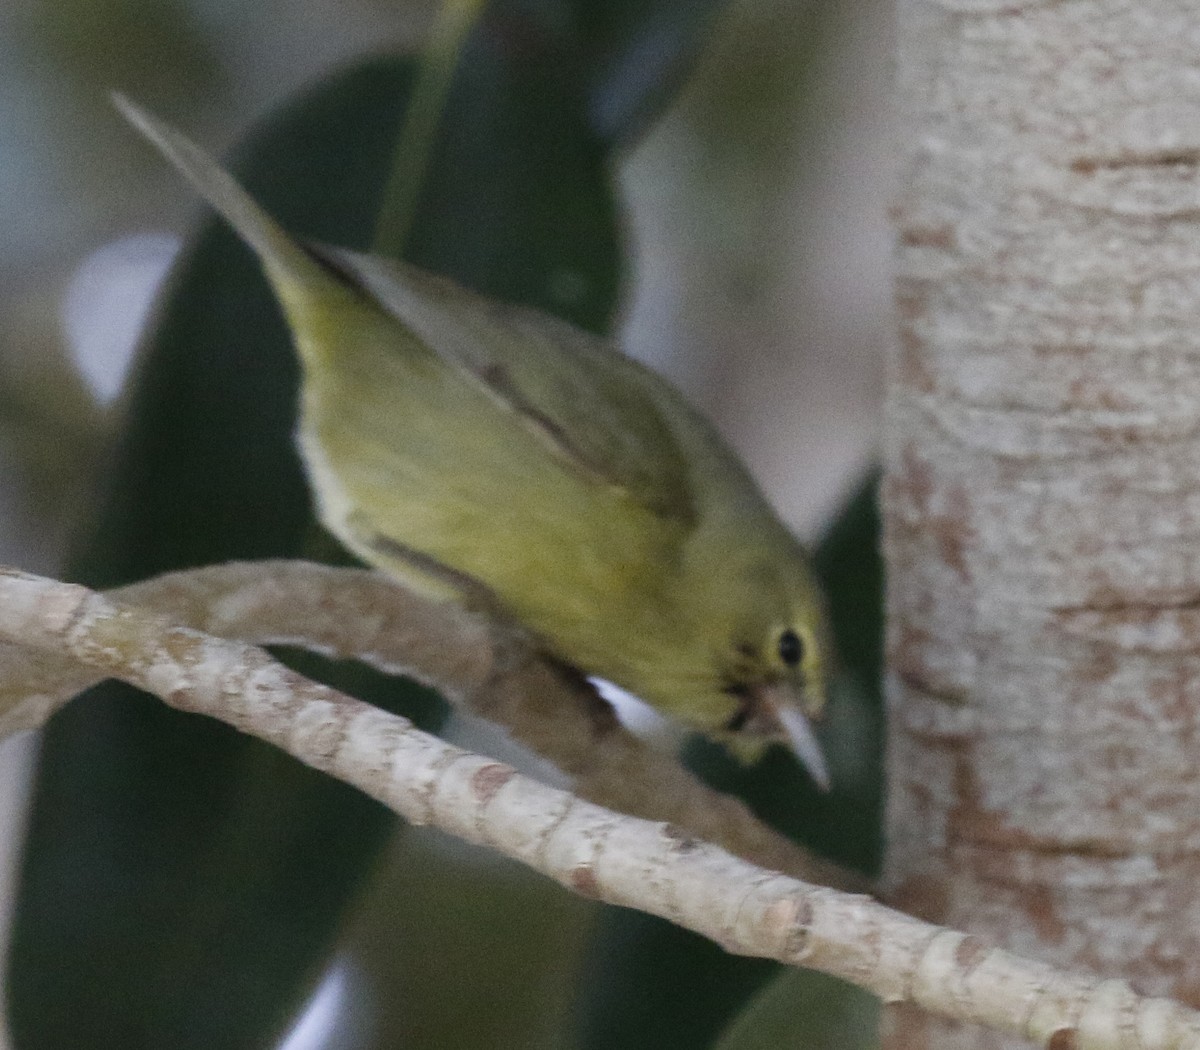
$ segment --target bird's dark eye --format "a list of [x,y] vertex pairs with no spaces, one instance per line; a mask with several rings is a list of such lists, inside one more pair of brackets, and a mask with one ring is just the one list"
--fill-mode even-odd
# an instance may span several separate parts
[[780,636],[778,643],[778,654],[783,663],[790,667],[797,667],[804,657],[804,644],[794,630],[786,629]]

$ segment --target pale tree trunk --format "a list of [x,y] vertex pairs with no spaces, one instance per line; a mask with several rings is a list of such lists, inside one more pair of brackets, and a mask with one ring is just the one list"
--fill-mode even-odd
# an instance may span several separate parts
[[[1026,954],[1131,980],[1140,991],[1200,1002],[1200,489],[1200,6],[1193,0],[1014,3],[986,0],[901,0],[898,10],[904,169],[898,224],[900,334],[889,377],[885,520],[890,582],[890,877],[900,904],[931,920],[976,931]],[[997,1046],[1001,1037],[904,1014],[890,1019],[889,1046]]]

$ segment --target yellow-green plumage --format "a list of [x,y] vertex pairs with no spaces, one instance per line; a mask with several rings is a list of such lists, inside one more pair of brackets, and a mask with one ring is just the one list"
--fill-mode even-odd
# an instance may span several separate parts
[[590,675],[609,679],[674,717],[755,755],[769,739],[789,740],[821,781],[825,771],[802,716],[818,714],[824,699],[821,603],[801,549],[771,511],[744,468],[711,428],[665,381],[606,343],[553,318],[490,301],[405,264],[336,249],[303,247],[290,237],[206,154],[177,132],[120,99],[124,113],[174,162],[257,253],[282,304],[303,365],[299,443],[325,525],[364,560],[425,590],[510,617],[531,631],[549,651]]

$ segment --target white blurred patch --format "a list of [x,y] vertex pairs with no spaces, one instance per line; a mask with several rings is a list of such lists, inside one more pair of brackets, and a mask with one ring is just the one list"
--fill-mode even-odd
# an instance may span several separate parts
[[330,968],[310,999],[297,1020],[280,1045],[279,1050],[323,1050],[338,1025],[345,997],[345,967],[339,962]]
[[99,403],[108,404],[119,394],[127,377],[142,327],[164,277],[180,247],[180,238],[162,233],[144,233],[125,237],[104,245],[87,256],[75,272],[63,298],[61,313],[63,325],[76,365]]
[[679,749],[688,730],[677,722],[666,717],[637,696],[606,680],[590,676],[589,681],[606,701],[612,705],[622,725],[646,743],[661,751],[674,752]]
[[[18,732],[0,741],[0,953],[8,959],[9,939],[21,868],[21,852],[37,755],[38,734],[31,732]],[[0,1021],[0,1050],[8,1050],[12,1043]]]
[[358,1050],[375,1045],[372,1019],[373,1009],[373,996],[360,968],[352,958],[343,955],[335,958],[290,1030],[278,1045],[277,1050]]

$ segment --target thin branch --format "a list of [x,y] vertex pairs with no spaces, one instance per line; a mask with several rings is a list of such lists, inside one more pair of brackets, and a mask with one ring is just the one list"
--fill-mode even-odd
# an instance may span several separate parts
[[[741,801],[708,788],[689,774],[672,756],[651,749],[621,726],[590,688],[538,655],[523,635],[451,604],[429,601],[375,572],[288,561],[229,564],[163,575],[108,593],[112,601],[151,609],[175,622],[218,636],[257,644],[295,645],[334,657],[360,660],[390,674],[404,674],[434,688],[463,708],[506,727],[516,738],[572,777],[575,794],[626,813],[674,823],[753,862],[821,883],[856,890],[867,889],[866,880],[804,850],[758,820]],[[100,677],[55,654],[0,645],[0,734],[42,725],[51,713]]]
[[429,824],[518,860],[578,893],[658,915],[709,937],[730,951],[810,967],[845,979],[891,1002],[910,1001],[932,1012],[1025,1036],[1043,1045],[1147,1050],[1200,1048],[1200,1014],[1170,1000],[1139,997],[1124,983],[1065,972],[989,946],[979,939],[917,920],[860,897],[818,887],[749,864],[672,826],[619,815],[517,774],[508,766],[448,745],[405,721],[290,672],[258,648],[206,635],[137,608],[122,607],[87,589],[0,569],[0,639],[70,656],[106,676],[120,677],[183,710],[208,714],[275,744],[302,761],[358,787],[414,824]]

